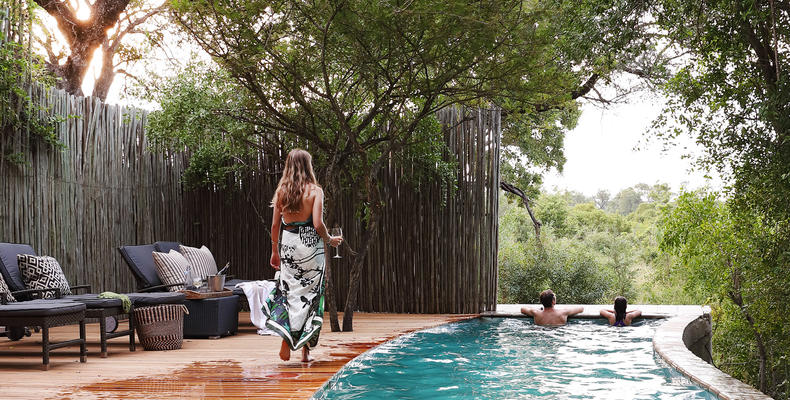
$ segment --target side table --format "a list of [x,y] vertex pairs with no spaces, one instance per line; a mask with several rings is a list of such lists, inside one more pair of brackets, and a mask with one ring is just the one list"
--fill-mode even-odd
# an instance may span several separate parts
[[238,330],[238,308],[239,296],[235,295],[228,296],[199,299],[187,299],[184,303],[190,313],[184,317],[184,337],[195,338],[208,338],[215,339],[225,336],[235,334]]

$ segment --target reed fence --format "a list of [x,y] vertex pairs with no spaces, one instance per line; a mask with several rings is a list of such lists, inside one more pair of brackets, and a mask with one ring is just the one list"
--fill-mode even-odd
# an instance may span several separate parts
[[[71,284],[91,284],[95,290],[131,291],[135,281],[115,249],[122,244],[150,243],[161,238],[178,237],[182,235],[181,199],[183,194],[178,180],[186,159],[183,154],[161,154],[148,152],[144,131],[146,112],[134,108],[103,104],[96,98],[71,96],[62,91],[33,85],[32,96],[41,107],[41,111],[67,117],[56,126],[56,133],[63,147],[53,147],[27,135],[5,135],[0,146],[0,241],[31,244],[38,253],[51,255],[60,261]],[[9,154],[21,154],[22,164],[11,163],[7,158]]]
[[[63,149],[42,144],[26,135],[3,135],[0,142],[0,241],[31,244],[37,252],[59,259],[71,284],[92,284],[95,290],[134,291],[134,279],[116,249],[120,245],[149,243],[159,240],[178,241],[188,245],[208,245],[220,265],[229,260],[235,276],[250,279],[271,279],[269,229],[272,210],[267,206],[280,176],[281,156],[261,155],[259,171],[225,190],[208,188],[186,191],[179,181],[189,158],[185,153],[152,153],[145,136],[146,112],[135,108],[104,104],[96,98],[71,96],[59,90],[32,85],[31,95],[45,113],[67,117],[55,127]],[[494,309],[496,302],[497,267],[497,221],[500,114],[495,110],[467,110],[453,109],[440,112],[451,159],[457,160],[457,191],[433,182],[414,188],[402,182],[409,170],[392,166],[381,176],[386,207],[379,234],[364,264],[358,302],[361,311],[428,313],[471,313]],[[360,243],[361,227],[350,199],[340,197],[336,215],[349,244]],[[332,260],[333,281],[338,304],[344,304],[352,255],[344,252],[342,260]],[[24,164],[9,163],[8,154],[23,154]]]

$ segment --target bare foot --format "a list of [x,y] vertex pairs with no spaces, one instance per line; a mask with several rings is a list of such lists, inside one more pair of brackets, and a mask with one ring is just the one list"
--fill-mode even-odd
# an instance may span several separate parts
[[304,346],[303,348],[302,355],[302,359],[301,361],[307,363],[305,362],[310,362],[314,361],[314,358],[310,357],[309,350],[307,346]]
[[282,344],[281,345],[280,354],[279,352],[280,358],[284,361],[289,361],[290,359],[290,354],[291,352],[289,347],[287,343],[283,340]]

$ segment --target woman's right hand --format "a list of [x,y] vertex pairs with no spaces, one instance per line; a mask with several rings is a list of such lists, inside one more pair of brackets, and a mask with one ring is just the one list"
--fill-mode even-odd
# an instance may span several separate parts
[[341,244],[343,240],[342,236],[330,236],[329,244],[333,247],[337,247]]
[[270,259],[270,264],[273,269],[278,270],[280,269],[280,257],[278,253],[277,252],[273,252]]

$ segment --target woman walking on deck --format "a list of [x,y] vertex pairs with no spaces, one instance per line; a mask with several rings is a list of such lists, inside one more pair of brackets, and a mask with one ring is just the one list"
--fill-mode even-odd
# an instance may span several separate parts
[[323,293],[325,264],[324,253],[324,242],[337,247],[342,241],[342,237],[330,237],[323,222],[323,191],[317,183],[311,162],[311,155],[304,150],[294,149],[288,154],[282,176],[272,200],[273,218],[271,230],[272,244],[271,266],[280,272],[277,285],[263,305],[263,312],[268,318],[266,325],[283,338],[279,357],[285,361],[290,360],[290,351],[302,348],[302,362],[312,361],[309,355],[310,349],[317,345],[323,318]]

